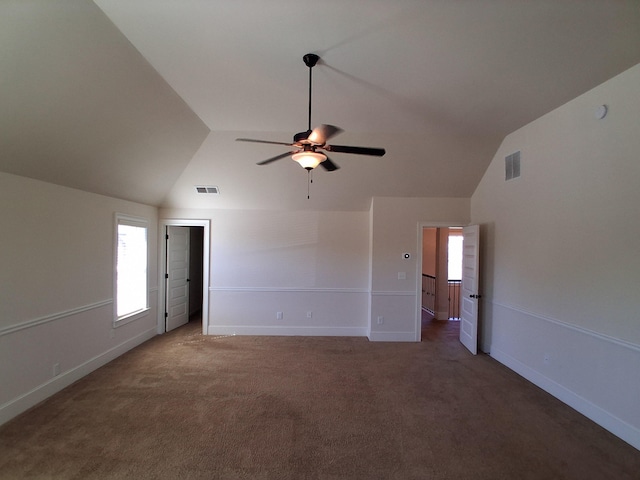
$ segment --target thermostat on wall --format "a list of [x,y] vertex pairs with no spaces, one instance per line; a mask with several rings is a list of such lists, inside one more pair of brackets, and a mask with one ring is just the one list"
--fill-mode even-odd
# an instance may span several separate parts
[[403,253],[403,258],[405,259],[409,259],[411,258],[411,254],[409,253]]

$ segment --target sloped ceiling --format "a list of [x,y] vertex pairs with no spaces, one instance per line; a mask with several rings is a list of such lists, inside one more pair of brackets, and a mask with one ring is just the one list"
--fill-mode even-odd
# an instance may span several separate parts
[[[147,189],[144,202],[179,208],[250,208],[367,210],[372,196],[470,197],[504,136],[632,66],[640,62],[640,2],[617,0],[321,0],[223,0],[219,1],[95,0],[103,15],[89,1],[3,2],[1,9],[10,8],[14,18],[2,14],[3,65],[3,89],[14,97],[0,113],[3,156],[0,169],[129,199],[133,187]],[[323,58],[314,71],[313,125],[329,122],[346,130],[333,143],[385,147],[388,153],[382,159],[332,153],[331,158],[343,168],[335,172],[315,171],[307,201],[307,173],[288,158],[264,167],[255,162],[286,151],[277,146],[234,142],[236,136],[286,141],[307,127],[308,70],[301,57],[311,51]],[[219,185],[220,196],[196,195],[194,185]],[[182,108],[186,104],[212,132],[200,146],[207,129]]]
[[97,193],[154,205],[160,203],[208,134],[209,129],[118,30],[96,5],[89,1],[61,0],[14,0],[0,3],[0,167],[2,171]]

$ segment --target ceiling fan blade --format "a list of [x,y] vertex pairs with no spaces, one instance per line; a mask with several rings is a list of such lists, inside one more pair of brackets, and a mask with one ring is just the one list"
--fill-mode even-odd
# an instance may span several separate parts
[[327,145],[323,147],[326,151],[344,153],[355,154],[377,156],[383,156],[386,152],[386,150],[382,148],[360,147],[353,146],[331,145]]
[[295,151],[290,151],[292,152],[287,152],[267,159],[257,163],[257,165],[263,165],[268,164],[277,160],[284,158],[293,154],[297,152]]
[[330,171],[334,171],[340,168],[339,166],[334,163],[327,157],[324,161],[320,163],[320,167],[321,165],[325,170]]
[[306,139],[314,144],[321,145],[325,144],[327,140],[336,135],[344,131],[338,127],[331,125],[323,124],[313,129],[311,133]]
[[269,141],[263,140],[244,138],[237,138],[236,141],[248,142],[259,143],[268,144],[281,145],[290,146],[294,146],[294,144],[282,142]]

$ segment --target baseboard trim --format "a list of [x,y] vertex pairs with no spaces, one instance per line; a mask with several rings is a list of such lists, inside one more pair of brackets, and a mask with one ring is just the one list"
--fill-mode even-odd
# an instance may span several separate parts
[[401,297],[410,296],[415,296],[418,294],[414,291],[372,291],[371,294],[372,297],[379,296],[396,296],[394,297],[403,296]]
[[208,335],[244,335],[248,336],[252,335],[259,336],[342,336],[367,337],[367,327],[315,327],[293,326],[257,326],[235,325],[208,325],[207,332]]
[[375,342],[416,342],[416,332],[369,332],[368,337],[370,341]]
[[0,426],[36,405],[56,393],[135,347],[150,339],[156,335],[156,326],[98,355],[38,386],[30,391],[23,394],[0,406]]
[[612,433],[640,451],[640,430],[615,416],[572,391],[545,376],[509,355],[497,349],[492,349],[490,356],[495,359],[545,391]]

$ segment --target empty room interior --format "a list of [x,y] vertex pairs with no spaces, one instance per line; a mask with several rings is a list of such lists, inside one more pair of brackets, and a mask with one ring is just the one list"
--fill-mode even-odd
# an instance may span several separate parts
[[[0,425],[0,433],[76,383],[137,350],[190,327],[203,341],[330,341],[343,353],[348,340],[362,348],[389,349],[435,348],[424,335],[425,277],[441,295],[426,308],[435,323],[454,318],[461,362],[474,368],[484,362],[530,384],[640,455],[640,224],[640,1],[473,1],[234,1],[8,0],[0,2],[0,219],[3,231],[0,253]],[[447,274],[447,238],[463,238],[459,279]],[[447,312],[451,280],[460,281],[456,313]],[[451,476],[420,477],[418,471],[389,478],[464,478]],[[377,386],[387,376],[369,379]]]

